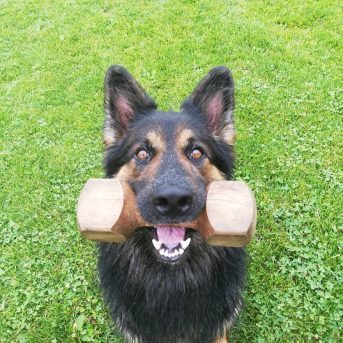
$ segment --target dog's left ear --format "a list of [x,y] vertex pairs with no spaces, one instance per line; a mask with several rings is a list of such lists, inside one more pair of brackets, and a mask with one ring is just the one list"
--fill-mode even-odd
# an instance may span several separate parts
[[222,139],[230,145],[234,145],[235,141],[234,116],[233,117],[234,107],[234,85],[232,75],[229,69],[223,66],[219,66],[212,69],[200,82],[189,97],[184,102],[181,107],[182,110],[192,113],[195,109],[196,112],[200,112],[205,116],[212,131],[215,136]]
[[109,68],[105,76],[104,84],[105,92],[105,98],[104,102],[105,108],[104,141],[107,146],[108,146],[113,144],[125,134],[130,124],[137,115],[145,115],[157,109],[155,102],[148,95],[141,86],[124,67],[117,65],[112,65]]

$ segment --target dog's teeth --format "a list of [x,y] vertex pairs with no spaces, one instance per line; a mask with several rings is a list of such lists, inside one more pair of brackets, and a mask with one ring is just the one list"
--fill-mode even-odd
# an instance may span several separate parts
[[152,242],[156,250],[160,250],[161,246],[162,246],[162,242],[158,241],[154,239],[152,239]]
[[[170,251],[167,249],[166,249],[163,248],[158,250],[160,254],[161,255],[166,257],[171,258],[181,255],[184,253],[184,249],[181,248]],[[189,245],[190,239],[189,239],[184,242],[182,242],[186,244],[187,247]],[[156,243],[153,243],[156,249]],[[155,242],[159,243],[159,242],[155,240]]]
[[187,238],[185,241],[181,241],[180,243],[183,249],[185,250],[189,245],[191,241],[191,238]]

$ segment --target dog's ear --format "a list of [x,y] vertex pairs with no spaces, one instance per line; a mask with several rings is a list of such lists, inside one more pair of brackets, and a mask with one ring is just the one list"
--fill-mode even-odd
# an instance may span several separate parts
[[229,69],[223,66],[220,66],[212,69],[200,82],[189,97],[184,102],[181,107],[182,110],[192,113],[195,112],[201,112],[206,118],[210,128],[215,136],[226,141],[229,145],[234,145],[235,139],[234,118],[233,114],[234,110],[234,85],[232,75]]
[[131,121],[134,119],[135,115],[144,115],[156,109],[156,103],[148,96],[144,90],[125,68],[117,65],[112,65],[109,68],[105,76],[104,86],[105,90],[105,113],[104,136],[104,141],[107,146],[113,144],[124,135]]

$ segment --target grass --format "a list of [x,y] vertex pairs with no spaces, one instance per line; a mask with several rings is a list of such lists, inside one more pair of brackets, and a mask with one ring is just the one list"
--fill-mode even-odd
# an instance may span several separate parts
[[255,192],[258,205],[258,235],[248,248],[251,255],[245,309],[231,334],[233,342],[339,342],[342,338],[343,289],[342,266],[342,155],[342,114],[343,110],[342,55],[342,4],[338,1],[212,1],[106,1],[77,3],[64,1],[0,1],[0,82],[0,181],[1,185],[0,238],[1,249],[0,262],[0,342],[122,342],[111,326],[98,286],[95,245],[80,238],[75,224],[75,205],[81,188],[88,177],[102,177],[102,84],[105,70],[112,63],[124,64],[157,100],[162,109],[176,108],[196,83],[212,66],[224,64],[232,69],[236,82],[236,124],[238,133],[236,178],[246,180]]

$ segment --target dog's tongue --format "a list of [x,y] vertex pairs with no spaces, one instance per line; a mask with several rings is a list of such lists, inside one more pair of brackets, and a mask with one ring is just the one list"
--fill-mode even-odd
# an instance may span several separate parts
[[185,228],[183,227],[174,227],[168,226],[160,225],[156,227],[157,229],[157,233],[158,241],[162,242],[168,249],[171,249],[177,246],[183,239],[184,241],[185,233]]

